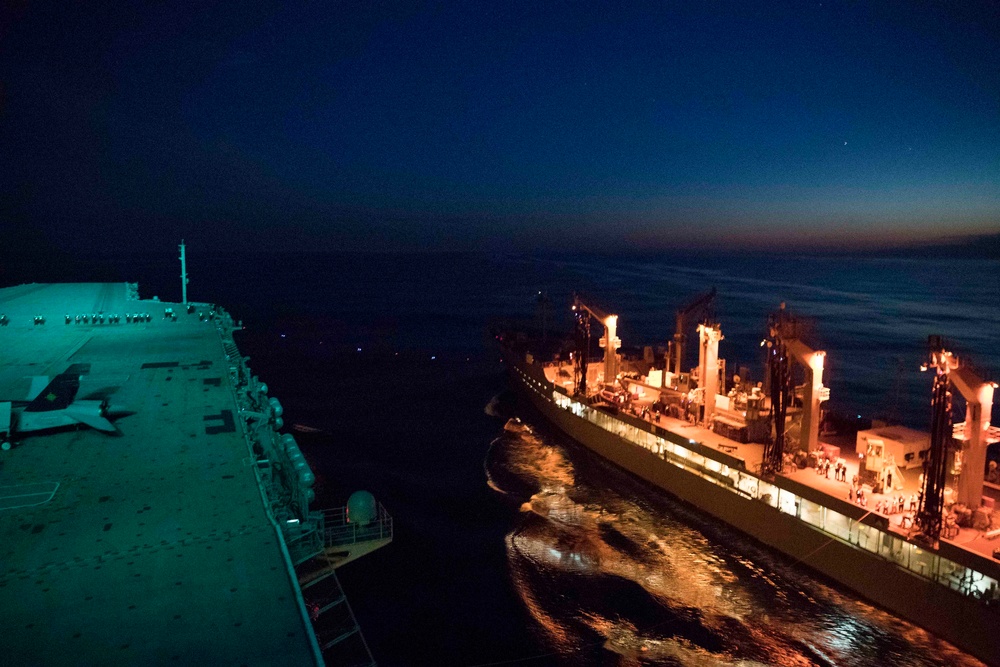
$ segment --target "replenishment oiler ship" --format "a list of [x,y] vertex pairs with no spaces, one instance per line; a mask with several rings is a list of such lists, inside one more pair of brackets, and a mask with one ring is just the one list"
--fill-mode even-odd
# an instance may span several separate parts
[[366,491],[353,494],[344,508],[314,510],[314,476],[292,435],[281,434],[283,406],[251,371],[232,338],[241,327],[219,306],[188,301],[182,244],[182,300],[176,303],[140,298],[137,284],[30,284],[0,289],[0,609],[3,617],[0,662],[9,665],[282,665],[375,664],[333,569],[390,542],[393,521]]
[[[648,347],[633,355],[622,354],[617,332],[618,318],[576,298],[573,305],[575,335],[563,342],[508,326],[497,331],[512,387],[560,431],[606,460],[826,576],[885,609],[924,628],[990,664],[1000,666],[1000,539],[1000,513],[993,512],[1000,493],[995,467],[985,481],[987,446],[1000,440],[1000,430],[990,425],[994,383],[985,381],[950,352],[941,338],[931,336],[926,369],[934,376],[928,390],[933,417],[930,435],[902,427],[875,424],[849,440],[819,437],[829,389],[822,384],[825,352],[809,347],[797,321],[784,307],[769,317],[765,341],[767,368],[761,383],[727,375],[720,357],[721,325],[706,316],[698,327],[699,367],[683,370],[686,320],[714,298],[714,290],[678,311],[677,333],[662,355]],[[952,393],[966,402],[966,421],[952,424]],[[599,353],[591,346],[599,334]]]

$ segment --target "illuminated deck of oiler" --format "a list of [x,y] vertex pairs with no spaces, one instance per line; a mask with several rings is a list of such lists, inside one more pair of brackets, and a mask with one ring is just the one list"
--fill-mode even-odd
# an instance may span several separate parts
[[[223,312],[211,321],[176,304],[135,300],[125,284],[28,285],[0,290],[0,310],[9,320],[0,330],[0,399],[23,399],[33,375],[55,375],[78,363],[84,371],[78,398],[111,395],[111,402],[135,413],[117,420],[120,436],[82,428],[24,436],[12,450],[0,453],[0,608],[3,612],[3,656],[6,664],[315,664],[317,652],[292,571],[264,505],[234,400],[229,361],[219,328],[232,324]],[[119,322],[76,323],[75,315],[120,315]],[[149,321],[127,322],[126,314],[149,313]],[[173,307],[177,319],[164,318],[166,307]],[[44,324],[32,323],[37,314],[47,318]]]
[[[919,471],[911,470],[903,475],[903,488],[887,494],[868,493],[866,507],[861,508],[848,501],[849,482],[841,482],[819,475],[814,468],[796,469],[777,476],[812,491],[800,496],[768,483],[756,475],[763,457],[763,444],[736,442],[699,425],[664,415],[642,417],[638,414],[618,415],[585,405],[572,398],[572,366],[544,366],[545,378],[560,390],[550,400],[634,444],[647,449],[668,461],[747,496],[762,500],[838,539],[844,540],[880,555],[913,572],[968,595],[996,596],[1000,569],[991,555],[1000,542],[988,539],[984,531],[953,526],[951,534],[942,536],[941,556],[912,544],[912,524],[902,525],[903,516],[912,517],[909,499],[919,491]],[[892,514],[875,512],[880,500],[905,497],[905,512]],[[853,480],[858,473],[859,458],[852,448],[840,451],[847,467],[846,480]],[[637,414],[654,403],[655,396],[632,401]],[[544,395],[546,387],[527,378],[528,387]],[[644,424],[654,425],[657,432],[671,437],[655,437]],[[706,448],[722,454],[711,457],[700,454]]]

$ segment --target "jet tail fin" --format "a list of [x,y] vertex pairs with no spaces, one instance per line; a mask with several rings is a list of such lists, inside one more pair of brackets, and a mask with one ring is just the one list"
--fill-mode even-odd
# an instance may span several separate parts
[[[63,373],[54,377],[31,401],[24,410],[28,412],[44,412],[64,409],[70,406],[73,402],[80,386],[79,376],[67,373]],[[32,379],[32,391],[35,387],[37,377]]]

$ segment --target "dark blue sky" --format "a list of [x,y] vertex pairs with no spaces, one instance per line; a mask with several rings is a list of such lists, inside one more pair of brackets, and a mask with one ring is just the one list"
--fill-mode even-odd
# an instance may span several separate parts
[[1000,3],[975,1],[923,3],[825,2],[518,3],[279,2],[248,7],[218,3],[126,7],[124,3],[23,3],[0,19],[0,141],[3,147],[3,224],[23,239],[60,246],[171,246],[183,235],[194,246],[299,249],[630,248],[810,244],[863,247],[930,237],[1000,232]]

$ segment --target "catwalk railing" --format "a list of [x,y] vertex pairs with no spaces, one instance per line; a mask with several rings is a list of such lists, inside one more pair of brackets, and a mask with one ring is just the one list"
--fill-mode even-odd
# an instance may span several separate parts
[[393,535],[393,520],[382,504],[378,503],[377,515],[372,521],[365,523],[349,520],[346,506],[338,508],[323,510],[325,542],[327,547],[342,546],[366,541],[379,540],[391,540]]

